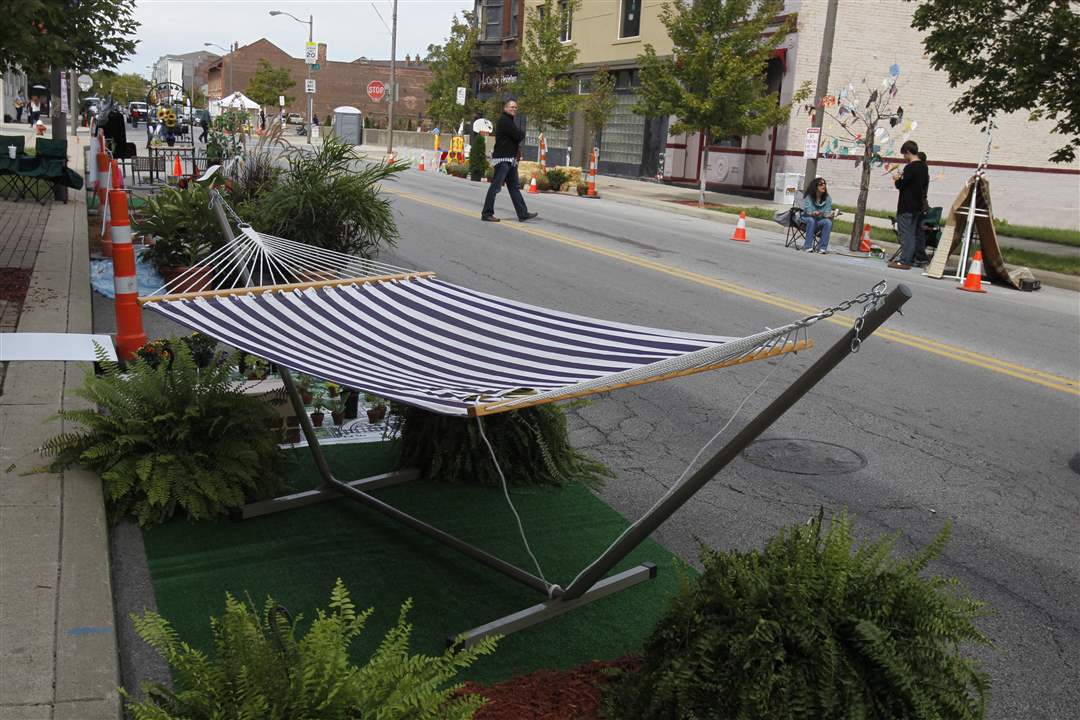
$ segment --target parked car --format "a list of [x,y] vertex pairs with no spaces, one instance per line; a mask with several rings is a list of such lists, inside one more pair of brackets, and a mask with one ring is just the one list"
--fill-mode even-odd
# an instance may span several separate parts
[[287,114],[286,119],[286,124],[303,124],[304,120],[301,114],[296,112],[292,112]]
[[128,119],[130,123],[134,125],[140,122],[145,122],[147,118],[148,107],[146,103],[144,102],[133,101],[128,103]]

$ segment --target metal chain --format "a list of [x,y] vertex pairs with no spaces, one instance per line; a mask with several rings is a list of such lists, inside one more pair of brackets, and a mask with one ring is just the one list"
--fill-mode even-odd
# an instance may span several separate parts
[[819,321],[833,316],[837,313],[845,311],[857,305],[863,306],[861,312],[854,325],[854,333],[851,345],[851,353],[857,353],[861,345],[861,335],[866,315],[876,307],[885,294],[887,287],[886,281],[882,280],[869,291],[865,292],[795,323],[794,327],[805,328]]

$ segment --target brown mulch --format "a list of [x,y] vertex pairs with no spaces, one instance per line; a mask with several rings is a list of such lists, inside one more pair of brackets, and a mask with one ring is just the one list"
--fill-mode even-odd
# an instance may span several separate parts
[[21,305],[24,301],[29,286],[32,270],[23,268],[0,267],[0,301],[12,302]]
[[476,720],[599,720],[603,685],[611,682],[613,669],[633,672],[641,666],[637,657],[625,657],[612,661],[594,661],[570,670],[541,670],[490,686],[469,682],[461,692],[480,694],[489,701],[475,716]]

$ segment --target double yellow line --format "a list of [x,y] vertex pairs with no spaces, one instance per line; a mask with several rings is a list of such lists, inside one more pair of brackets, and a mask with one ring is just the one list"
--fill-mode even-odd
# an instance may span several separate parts
[[[520,223],[501,223],[502,227],[549,240],[659,273],[723,291],[734,295],[805,315],[816,313],[820,308],[778,297],[740,285],[575,239],[531,225]],[[976,352],[908,333],[882,327],[874,335],[902,345],[1072,395],[1080,397],[1080,381],[1009,362]],[[459,207],[406,192],[384,185],[385,191],[413,201],[465,216],[476,218],[476,210],[466,210]],[[851,319],[835,316],[826,319],[832,323],[847,328],[851,327]]]

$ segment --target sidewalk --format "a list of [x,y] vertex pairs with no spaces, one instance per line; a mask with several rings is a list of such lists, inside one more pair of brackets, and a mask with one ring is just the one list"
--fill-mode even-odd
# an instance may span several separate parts
[[[50,474],[21,475],[42,462],[34,450],[48,437],[72,427],[45,421],[61,409],[81,406],[71,391],[81,385],[88,363],[10,363],[0,396],[0,720],[91,720],[120,718],[119,678],[108,552],[108,530],[99,478],[81,471]],[[91,320],[85,195],[72,191],[68,204],[53,203],[44,207],[47,220],[35,219],[32,202],[0,202],[0,260],[32,268],[28,292],[18,318],[18,332],[91,332]],[[72,166],[81,169],[81,149],[72,141]]]

